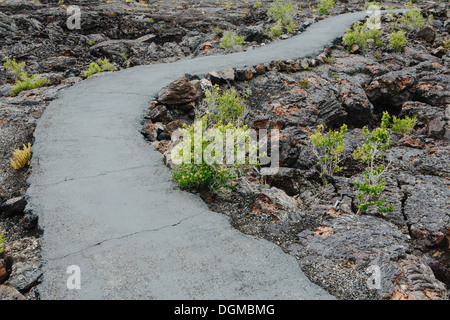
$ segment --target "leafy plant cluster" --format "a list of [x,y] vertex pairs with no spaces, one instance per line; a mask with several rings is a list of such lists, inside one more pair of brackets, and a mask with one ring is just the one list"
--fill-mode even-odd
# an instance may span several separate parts
[[285,29],[288,33],[293,31],[295,27],[294,18],[295,12],[298,7],[289,0],[275,0],[271,5],[266,14],[274,21],[275,21],[275,25],[267,29],[266,34],[272,38],[278,37],[283,34]]
[[30,164],[31,156],[31,143],[26,144],[28,145],[23,144],[23,149],[18,148],[13,151],[13,155],[10,159],[11,166],[17,170],[21,169]]
[[384,128],[388,129],[389,128],[397,134],[401,136],[405,135],[407,133],[412,132],[412,131],[414,127],[417,122],[417,115],[412,118],[411,118],[407,116],[403,119],[398,118],[395,116],[391,117],[388,112],[383,112],[383,114],[381,122],[381,127]]
[[[365,138],[365,143],[353,152],[353,157],[357,160],[361,161],[365,166],[362,181],[355,181],[354,185],[357,190],[358,210],[357,214],[368,211],[369,207],[375,206],[379,213],[390,212],[394,209],[392,204],[386,204],[386,199],[379,199],[385,188],[385,181],[383,176],[389,166],[384,164],[384,155],[393,143],[390,137],[390,129],[397,134],[402,135],[413,130],[417,120],[416,117],[412,118],[407,117],[400,119],[395,116],[391,117],[388,112],[384,112],[382,117],[380,126],[371,131],[366,127],[362,128]],[[324,127],[320,124],[310,137],[313,147],[313,151],[320,161],[317,164],[320,169],[320,175],[326,184],[327,176],[331,176],[343,169],[338,165],[342,159],[342,153],[344,149],[344,136],[347,131],[347,126],[344,124],[339,130],[324,132]]]
[[25,90],[29,90],[41,87],[49,82],[47,78],[43,77],[39,77],[35,75],[29,75],[24,69],[26,65],[25,62],[17,63],[15,59],[11,60],[7,58],[3,58],[3,65],[9,73],[10,72],[14,77],[15,79],[15,84],[12,89],[10,93],[11,96],[14,96]]
[[219,46],[224,49],[228,52],[230,52],[233,46],[239,45],[243,45],[244,41],[244,37],[237,36],[234,32],[232,32],[226,31],[228,32],[224,32]]
[[218,85],[214,85],[213,90],[205,92],[205,97],[203,102],[206,110],[205,114],[208,115],[208,119],[214,123],[220,122],[225,123],[231,123],[237,125],[242,125],[245,112],[246,94],[242,94],[242,95],[233,88],[229,90],[223,91]]
[[0,229],[0,255],[4,250],[4,246],[6,241],[4,236],[3,231],[2,233]]
[[[222,194],[234,188],[233,183],[238,178],[240,170],[249,165],[249,158],[246,156],[244,163],[239,162],[227,163],[225,157],[220,157],[218,151],[213,148],[216,137],[223,137],[231,133],[234,137],[232,151],[235,157],[242,146],[238,146],[238,141],[243,142],[245,147],[250,151],[250,137],[246,134],[248,129],[243,120],[245,112],[245,98],[239,94],[236,90],[222,91],[218,86],[214,86],[213,91],[206,94],[204,101],[207,109],[198,112],[196,117],[198,121],[189,126],[185,126],[180,132],[184,141],[173,148],[173,157],[181,163],[173,170],[172,179],[176,180],[181,188],[207,188]],[[180,161],[188,154],[188,161]],[[201,139],[207,136],[211,139]],[[197,132],[201,132],[200,139]],[[227,152],[219,152],[223,155]]]
[[329,14],[334,7],[335,3],[335,1],[333,0],[321,0],[321,1],[318,6],[319,12],[321,14]]
[[426,24],[426,20],[422,15],[420,10],[418,9],[413,8],[411,4],[408,4],[408,9],[398,21],[400,23],[400,27],[405,30],[409,32],[412,31],[417,31],[423,26]]
[[94,62],[90,64],[88,70],[84,73],[84,77],[86,77],[87,78],[96,73],[106,71],[115,71],[116,67],[112,64],[111,64],[107,58],[103,58],[105,59],[98,59],[97,62],[98,63]]
[[361,25],[361,24],[356,23],[353,25],[353,29],[346,29],[343,39],[344,44],[348,50],[355,44],[356,44],[360,47],[362,51],[365,51],[366,47],[369,46],[381,48],[383,45],[382,37],[384,32],[380,29],[370,28],[367,22]]
[[379,199],[381,194],[384,190],[385,186],[385,182],[383,175],[387,168],[382,164],[377,165],[377,160],[382,160],[387,150],[392,144],[389,132],[386,128],[379,127],[370,132],[367,127],[363,127],[363,132],[367,142],[354,151],[353,155],[355,159],[359,160],[367,166],[363,174],[363,182],[355,181],[355,186],[357,190],[358,208],[357,215],[361,212],[366,212],[369,207],[376,206],[379,213],[392,212],[393,210],[393,204],[386,205],[385,207],[386,199]]
[[329,130],[326,134],[324,131],[324,126],[320,124],[310,137],[310,141],[317,147],[312,149],[319,160],[318,165],[321,169],[320,176],[326,184],[326,176],[330,176],[342,170],[339,164],[342,159],[342,152],[344,148],[344,136],[348,129],[345,124],[341,126],[340,131],[335,131]]
[[402,31],[396,31],[398,32],[393,32],[390,37],[389,44],[390,48],[397,52],[399,52],[403,51],[403,48],[407,45],[406,32]]

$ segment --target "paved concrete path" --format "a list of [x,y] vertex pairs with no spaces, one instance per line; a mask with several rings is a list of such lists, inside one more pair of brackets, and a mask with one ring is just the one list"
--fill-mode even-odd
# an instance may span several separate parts
[[[180,190],[170,179],[170,170],[163,165],[162,157],[140,134],[142,116],[159,89],[187,73],[195,74],[270,61],[276,59],[293,59],[319,53],[354,22],[364,17],[366,13],[356,13],[329,18],[312,25],[303,34],[252,51],[223,56],[204,57],[172,63],[137,67],[94,77],[69,88],[48,106],[38,123],[33,148],[33,163],[28,192],[28,208],[39,215],[39,223],[43,230],[42,243],[43,281],[38,287],[42,299],[333,299],[331,295],[309,281],[299,267],[295,259],[270,242],[245,235],[231,227],[229,220],[225,216],[210,211],[198,196]],[[80,266],[81,273],[81,290],[69,290],[66,285],[67,268],[72,265]]]

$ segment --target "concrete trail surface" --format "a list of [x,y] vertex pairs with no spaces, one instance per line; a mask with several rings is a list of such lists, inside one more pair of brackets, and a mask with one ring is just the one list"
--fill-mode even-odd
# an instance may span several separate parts
[[[317,54],[343,34],[352,23],[365,17],[365,12],[332,17],[314,24],[300,35],[247,52],[185,60],[173,63],[142,66],[90,78],[67,89],[47,107],[37,126],[33,148],[33,163],[28,192],[28,209],[37,214],[44,233],[41,239],[41,248],[43,277],[38,289],[42,299],[334,299],[331,295],[308,280],[299,267],[295,259],[270,242],[245,235],[233,228],[226,216],[210,211],[198,196],[179,190],[176,184],[170,181],[170,170],[164,166],[161,156],[140,134],[142,116],[157,92],[164,86],[188,73],[196,74],[222,70],[229,67],[251,66],[276,59],[294,59]],[[72,275],[66,272],[70,265],[79,266],[81,273],[81,290],[68,289],[67,280]]]

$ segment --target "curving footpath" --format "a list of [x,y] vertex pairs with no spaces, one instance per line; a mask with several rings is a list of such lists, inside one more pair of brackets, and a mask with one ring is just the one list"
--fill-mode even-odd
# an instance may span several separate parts
[[[142,116],[153,98],[162,87],[187,73],[197,74],[271,61],[275,59],[295,59],[319,53],[356,21],[364,18],[365,11],[328,18],[312,25],[302,34],[252,51],[220,56],[204,57],[172,63],[137,67],[94,77],[70,87],[48,106],[38,123],[33,148],[33,164],[27,196],[29,209],[39,216],[39,225],[44,231],[41,241],[42,268],[43,274],[42,282],[38,287],[42,299],[334,299],[327,292],[310,282],[300,269],[295,259],[270,242],[245,235],[233,228],[225,216],[210,211],[198,196],[179,190],[176,184],[170,181],[170,170],[164,166],[161,155],[148,144],[140,134]],[[68,289],[66,283],[69,276],[66,269],[72,265],[80,266],[81,274],[81,290]]]

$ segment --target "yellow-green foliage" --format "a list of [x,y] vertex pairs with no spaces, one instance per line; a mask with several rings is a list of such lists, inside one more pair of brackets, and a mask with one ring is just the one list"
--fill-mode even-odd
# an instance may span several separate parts
[[335,2],[334,0],[321,0],[321,1],[318,6],[320,15],[321,14],[326,14],[330,13],[330,11],[334,8]]
[[0,255],[3,252],[5,243],[6,242],[3,232],[2,233],[0,229]]
[[408,31],[416,31],[420,29],[426,22],[425,18],[422,15],[420,10],[419,9],[415,9],[410,5],[408,5],[408,11],[404,13],[403,17],[398,21],[401,23],[402,27]]
[[206,91],[204,101],[207,105],[207,110],[206,115],[208,115],[209,122],[214,123],[221,122],[225,124],[232,123],[236,125],[242,124],[245,113],[246,96],[241,94],[233,88],[227,91],[222,91],[218,85],[214,85],[213,91]]
[[43,78],[35,76],[36,75],[29,76],[27,72],[24,70],[25,66],[25,62],[17,63],[15,59],[11,60],[7,58],[3,59],[4,64],[3,64],[7,71],[11,73],[14,77],[16,81],[10,94],[12,96],[14,96],[21,92],[21,91],[33,89],[41,87],[49,82],[47,78]]
[[339,164],[341,160],[341,155],[344,149],[344,136],[348,129],[345,124],[341,126],[340,131],[335,131],[329,130],[326,134],[324,131],[324,126],[320,124],[310,137],[310,140],[314,146],[313,151],[319,159],[318,165],[321,169],[320,175],[326,183],[326,175],[332,175],[342,170]]
[[283,33],[283,28],[280,20],[276,24],[270,27],[266,30],[266,35],[273,39],[278,37],[282,35]]
[[286,28],[287,32],[291,32],[295,29],[295,24],[293,20],[294,16],[297,6],[292,4],[290,0],[275,0],[271,5],[267,13],[268,16],[273,19],[276,23],[275,29],[270,32],[274,33],[278,33],[280,28],[282,27]]
[[238,45],[243,45],[244,41],[244,37],[240,37],[238,36],[233,32],[224,32],[219,46],[229,52],[233,46]]
[[344,44],[349,50],[353,44],[356,44],[364,51],[368,45],[375,46],[381,48],[383,45],[382,37],[383,31],[379,29],[372,29],[368,26],[367,22],[362,25],[357,24],[357,23],[353,25],[353,30],[347,29],[344,35],[343,40]]
[[376,206],[379,213],[393,212],[393,203],[386,204],[387,199],[379,199],[385,188],[385,181],[383,176],[387,168],[382,162],[379,166],[377,162],[382,161],[386,152],[392,144],[388,130],[384,126],[382,120],[382,126],[376,128],[370,133],[367,127],[363,127],[363,132],[366,139],[366,143],[356,149],[353,153],[354,158],[360,161],[366,165],[366,169],[363,174],[363,180],[354,182],[355,187],[357,190],[358,210],[357,214],[367,211],[369,207]]
[[391,33],[390,42],[389,40],[389,45],[394,51],[399,52],[403,51],[403,49],[406,45],[407,44],[406,33],[403,31],[397,31],[399,32],[395,32]]
[[27,147],[24,143],[23,148],[23,149],[18,148],[13,152],[13,156],[10,160],[11,166],[18,170],[21,169],[30,164],[31,156],[31,143],[28,143]]
[[99,59],[97,60],[98,64],[94,62],[89,65],[89,69],[86,71],[84,75],[86,78],[96,73],[106,71],[115,71],[116,67],[112,64],[111,64],[107,58],[103,58],[105,59]]
[[416,123],[417,123],[417,115],[412,118],[411,118],[407,116],[403,119],[398,118],[395,116],[391,117],[387,111],[386,110],[383,114],[381,122],[381,127],[386,129],[389,128],[396,133],[401,136],[405,135],[404,134],[412,132]]
[[[224,150],[216,150],[212,151],[213,142],[208,139],[201,139],[211,134],[216,140],[218,136],[223,138],[228,134],[232,134],[235,138],[233,146],[233,153],[235,158],[238,153],[238,141],[245,143],[249,152],[256,154],[256,146],[251,143],[250,136],[247,135],[248,127],[241,125],[235,125],[230,122],[226,125],[219,122],[213,125],[210,132],[207,126],[207,114],[201,120],[188,127],[186,126],[179,131],[183,137],[183,143],[177,145],[173,150],[173,159],[180,163],[175,169],[172,175],[172,179],[177,181],[180,188],[208,188],[220,194],[226,193],[230,190],[234,190],[234,182],[238,177],[239,173],[239,169],[252,164],[249,156],[245,156],[242,162],[237,159],[233,164],[228,164],[226,159]],[[201,135],[195,133],[202,131]]]

